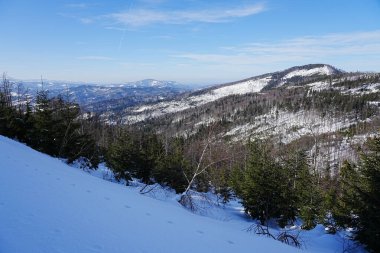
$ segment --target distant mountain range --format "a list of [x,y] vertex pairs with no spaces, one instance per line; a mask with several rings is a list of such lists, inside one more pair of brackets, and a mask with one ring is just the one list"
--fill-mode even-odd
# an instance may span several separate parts
[[12,81],[17,85],[21,83],[25,91],[33,96],[39,90],[44,89],[48,91],[50,96],[55,96],[59,95],[67,96],[69,99],[78,103],[87,111],[96,112],[103,112],[109,110],[118,110],[127,107],[149,102],[159,101],[173,97],[181,93],[191,90],[191,87],[172,81],[162,81],[151,79],[141,80],[141,81],[104,85],[73,82],[55,81],[43,81],[34,80],[30,81],[16,80]]

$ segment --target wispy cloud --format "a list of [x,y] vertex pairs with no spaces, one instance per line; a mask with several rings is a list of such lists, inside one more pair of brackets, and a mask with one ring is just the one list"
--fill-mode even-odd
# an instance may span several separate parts
[[90,24],[94,22],[93,19],[89,18],[79,18],[80,22],[82,22],[84,24]]
[[153,39],[158,39],[169,40],[174,38],[173,36],[169,35],[157,35],[150,37]]
[[186,53],[173,55],[174,57],[187,59],[193,61],[218,64],[236,64],[241,65],[260,64],[284,62],[299,61],[312,61],[334,57],[338,58],[341,57],[380,57],[380,30],[375,31],[347,33],[332,34],[317,36],[306,36],[282,41],[266,43],[253,43],[244,45],[225,47],[221,48],[222,52],[218,54]]
[[114,58],[102,56],[81,56],[76,58],[79,60],[83,60],[94,61],[109,61],[114,60]]
[[269,53],[282,54],[295,54],[307,57],[334,55],[351,55],[355,54],[359,55],[368,54],[380,54],[380,30],[375,31],[333,34],[318,36],[307,36],[293,39],[276,43],[253,43],[247,46],[235,49],[239,51],[256,54],[265,54]]
[[83,9],[89,7],[89,5],[85,3],[69,3],[71,4],[66,4],[66,7],[70,8],[79,9]]
[[120,27],[107,26],[103,28],[106,28],[104,29],[111,30],[120,31],[124,31],[127,29]]
[[233,19],[251,16],[265,11],[265,4],[257,4],[242,7],[230,8],[219,8],[204,10],[173,11],[160,11],[145,9],[139,9],[129,10],[125,12],[112,13],[105,16],[115,22],[122,25],[134,27],[143,26],[153,24],[183,24],[195,22],[204,23],[219,23],[232,21]]
[[77,20],[83,24],[89,24],[93,23],[98,19],[95,17],[90,17],[92,18],[86,17],[82,17],[77,14],[70,13],[66,13],[60,12],[62,13],[57,13],[59,16],[71,19],[73,19]]
[[139,0],[139,2],[147,4],[160,4],[166,1],[167,0]]

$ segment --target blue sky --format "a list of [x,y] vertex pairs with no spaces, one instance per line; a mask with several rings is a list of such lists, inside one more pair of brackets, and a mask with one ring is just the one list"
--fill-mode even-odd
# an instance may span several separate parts
[[380,0],[271,0],[261,1],[239,0],[230,1],[218,0],[162,0],[82,1],[0,0],[0,72],[7,72],[9,76],[22,79],[38,79],[41,75],[46,79],[81,81],[104,83],[124,82],[150,78],[165,80],[173,80],[189,84],[207,84],[227,82],[303,64],[314,63],[327,63],[348,71],[380,71]]

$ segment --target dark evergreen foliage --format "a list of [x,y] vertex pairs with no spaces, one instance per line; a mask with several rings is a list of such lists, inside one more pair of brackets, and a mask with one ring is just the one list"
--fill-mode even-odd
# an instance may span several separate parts
[[81,113],[78,105],[65,100],[61,97],[49,98],[48,92],[44,90],[39,91],[36,96],[34,109],[27,98],[24,107],[18,106],[14,106],[10,97],[11,88],[8,80],[4,77],[1,91],[0,92],[0,134],[12,138],[19,140],[36,149],[49,155],[66,159],[69,164],[82,157],[83,162],[90,168],[95,168],[99,163],[99,151],[94,140],[89,133],[85,133],[81,131],[81,122],[80,117]]
[[357,213],[359,217],[357,236],[356,238],[363,243],[373,252],[380,252],[380,176],[380,137],[376,137],[368,141],[368,151],[363,154],[361,158],[362,163],[359,168],[359,172],[361,176],[361,180],[359,188],[357,190],[357,194],[359,195],[360,201],[359,207]]
[[317,221],[319,199],[314,186],[314,177],[310,171],[305,152],[298,151],[288,153],[283,157],[282,161],[273,159],[268,144],[257,141],[250,143],[251,148],[248,161],[245,169],[241,170],[235,170],[231,177],[232,185],[238,197],[242,198],[242,203],[247,213],[252,217],[260,220],[263,225],[270,219],[275,219],[278,223],[282,227],[294,221],[297,216],[303,218],[304,222],[304,227],[308,229],[314,227]]
[[189,162],[187,160],[184,156],[184,140],[180,138],[176,138],[171,141],[171,144],[166,153],[161,158],[158,162],[156,167],[153,171],[153,176],[157,182],[164,186],[168,186],[174,189],[178,193],[184,192],[188,183],[186,180],[184,172],[188,170],[190,166]]
[[380,136],[368,140],[367,149],[361,156],[360,162],[358,166],[345,162],[341,169],[340,173],[339,196],[336,207],[333,211],[333,216],[340,227],[347,228],[354,228],[354,238],[364,244],[370,252],[379,252],[380,250],[380,187]]

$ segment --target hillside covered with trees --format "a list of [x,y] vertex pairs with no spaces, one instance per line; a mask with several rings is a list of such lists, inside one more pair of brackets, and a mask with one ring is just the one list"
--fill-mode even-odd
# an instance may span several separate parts
[[[295,223],[299,217],[302,221],[302,228],[306,230],[314,228],[318,224],[323,224],[329,234],[340,230],[352,229],[352,239],[362,242],[371,252],[379,251],[380,203],[378,195],[380,188],[380,163],[379,110],[375,102],[380,100],[378,88],[373,91],[367,85],[379,83],[379,75],[356,75],[352,80],[347,77],[316,77],[303,82],[299,79],[262,92],[228,96],[219,100],[180,112],[146,120],[136,124],[107,124],[102,116],[82,112],[79,106],[66,94],[50,97],[48,91],[42,89],[33,97],[23,97],[19,91],[20,101],[12,100],[13,85],[4,74],[1,86],[0,99],[0,134],[15,139],[49,155],[63,159],[69,163],[80,163],[83,168],[96,169],[99,163],[104,162],[113,172],[116,180],[129,183],[136,179],[148,186],[156,184],[173,189],[181,195],[179,202],[188,209],[196,211],[197,207],[193,194],[211,192],[219,196],[221,203],[225,203],[236,197],[240,200],[247,215],[260,222],[255,229],[261,233],[273,222],[282,227]],[[289,115],[302,112],[302,117],[310,117],[310,131],[284,141],[291,133],[272,130],[259,131],[261,125],[254,125],[262,118],[264,125],[281,118],[285,112]],[[337,148],[337,143],[361,134],[364,140],[356,145],[355,158],[336,163],[323,157],[320,152],[327,144]],[[252,132],[245,132],[246,138],[231,133],[231,129],[250,123]],[[309,83],[331,82],[329,88],[317,89]],[[329,131],[321,131],[324,120],[332,120]],[[350,123],[337,128],[331,128],[341,118]],[[314,119],[321,119],[317,128],[312,124]],[[290,241],[285,234],[282,241]],[[293,132],[300,131],[293,125]],[[212,120],[204,121],[207,117]]]

